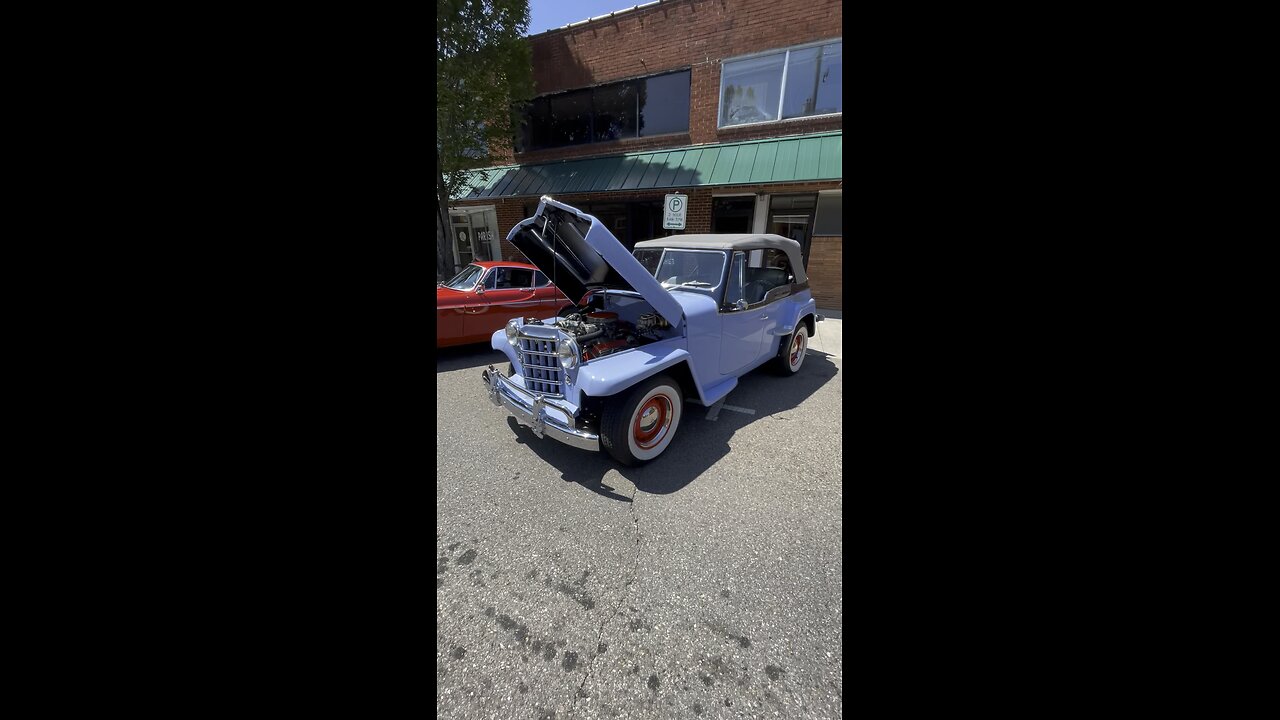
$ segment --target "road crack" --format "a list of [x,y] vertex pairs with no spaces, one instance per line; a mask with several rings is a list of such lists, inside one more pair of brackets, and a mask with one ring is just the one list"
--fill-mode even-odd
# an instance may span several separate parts
[[628,594],[630,586],[637,579],[640,553],[641,536],[639,529],[639,519],[636,509],[635,499],[639,488],[635,487],[631,496],[630,510],[634,528],[634,542],[633,565],[628,578],[611,614],[602,621],[597,636],[596,653],[592,655],[582,680],[572,700],[569,715],[572,716],[576,710],[576,705],[579,698],[586,697],[585,684],[591,677],[594,671],[594,666],[601,654],[600,650],[603,637],[606,626],[616,618],[620,612],[621,607]]

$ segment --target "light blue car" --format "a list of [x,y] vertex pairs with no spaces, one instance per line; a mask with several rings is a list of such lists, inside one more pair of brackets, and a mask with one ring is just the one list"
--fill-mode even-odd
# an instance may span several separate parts
[[482,374],[490,400],[542,436],[593,452],[603,448],[624,465],[642,464],[661,455],[670,445],[680,425],[687,397],[709,407],[726,397],[741,376],[768,362],[783,376],[795,375],[802,367],[808,342],[818,320],[797,241],[770,234],[678,235],[636,243],[633,255],[595,217],[543,196],[535,215],[515,226],[507,238],[570,298],[582,302],[555,318],[515,318],[492,336],[492,346],[511,360],[507,376],[490,366]]

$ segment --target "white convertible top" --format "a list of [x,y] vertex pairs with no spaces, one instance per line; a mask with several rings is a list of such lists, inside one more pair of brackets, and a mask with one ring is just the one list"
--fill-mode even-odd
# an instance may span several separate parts
[[774,234],[750,233],[752,234],[697,234],[662,237],[635,243],[634,249],[659,248],[698,249],[707,250],[737,250],[746,251],[760,249],[774,249],[784,251],[787,255],[797,283],[808,282],[801,256],[801,247],[797,241]]

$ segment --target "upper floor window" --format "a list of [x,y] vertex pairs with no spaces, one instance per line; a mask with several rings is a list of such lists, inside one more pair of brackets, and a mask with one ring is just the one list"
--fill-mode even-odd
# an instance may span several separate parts
[[737,60],[725,61],[722,65],[719,128],[793,118],[842,112],[842,41],[837,41],[797,47]]
[[562,147],[584,143],[600,142],[689,131],[690,71],[683,70],[650,77],[613,83],[592,88],[536,98],[527,111],[516,146],[518,152]]

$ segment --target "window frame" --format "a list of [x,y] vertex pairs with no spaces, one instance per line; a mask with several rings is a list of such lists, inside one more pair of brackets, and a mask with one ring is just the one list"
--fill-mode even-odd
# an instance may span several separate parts
[[[782,117],[786,94],[790,57],[793,51],[839,43],[843,46],[843,36],[767,50],[723,59],[720,64],[720,76],[717,105],[717,130],[723,130],[777,123],[795,122],[817,118],[828,118],[842,116],[843,110],[833,113],[826,113],[786,118]],[[722,125],[723,115],[725,72],[726,66],[736,62],[785,52],[776,119],[728,125]]]

